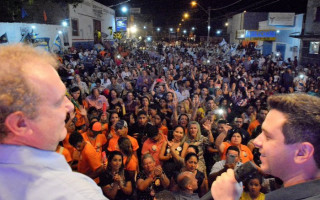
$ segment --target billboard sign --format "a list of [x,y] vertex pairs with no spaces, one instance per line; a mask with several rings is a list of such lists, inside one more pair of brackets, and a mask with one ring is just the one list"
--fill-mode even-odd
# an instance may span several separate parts
[[272,26],[294,26],[295,17],[295,13],[278,13],[270,12],[268,16],[268,24]]
[[127,17],[116,17],[116,32],[120,32],[122,31],[126,32],[127,30]]

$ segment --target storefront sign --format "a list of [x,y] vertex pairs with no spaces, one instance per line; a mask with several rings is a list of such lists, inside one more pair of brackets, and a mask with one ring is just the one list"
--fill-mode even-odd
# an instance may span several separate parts
[[268,16],[268,24],[271,26],[294,26],[295,13],[276,13],[270,12]]
[[276,31],[274,30],[246,30],[245,35],[245,39],[248,40],[252,40],[269,41],[275,41],[276,39]]

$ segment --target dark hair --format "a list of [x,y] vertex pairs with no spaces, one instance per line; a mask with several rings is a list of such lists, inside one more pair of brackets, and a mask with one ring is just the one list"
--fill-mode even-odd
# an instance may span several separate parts
[[193,158],[193,156],[197,158],[197,161],[199,161],[199,158],[197,154],[190,152],[192,153],[188,153],[185,157],[184,162],[185,160],[185,164],[192,156]]
[[258,180],[261,186],[263,182],[263,178],[260,174],[256,173],[255,173],[251,175],[250,176],[244,183],[245,187],[244,186],[244,191],[249,192],[249,190],[248,186],[250,181],[254,179],[258,179]]
[[231,139],[235,133],[236,133],[240,134],[242,141],[243,139],[243,135],[241,133],[241,129],[237,128],[234,128],[228,131],[227,140],[231,141]]
[[238,155],[240,155],[240,151],[238,147],[234,146],[229,146],[227,149],[226,154],[227,154],[229,150],[237,151],[238,153]]
[[[131,159],[133,154],[132,144],[130,140],[131,139],[129,139],[125,137],[120,137],[118,140],[118,144],[119,148],[124,155],[127,156],[127,160],[126,161],[125,166],[127,166]],[[128,142],[131,145],[129,146],[128,147]]]
[[320,143],[319,145],[320,137],[320,105],[320,98],[317,97],[299,93],[300,94],[273,95],[268,98],[268,104],[270,109],[274,109],[281,112],[286,116],[286,120],[282,128],[282,132],[284,136],[284,140],[285,144],[291,144],[303,142],[308,142],[312,144],[314,148],[314,158],[318,168],[320,168]]
[[78,132],[75,132],[71,134],[70,133],[69,142],[73,147],[76,147],[78,143],[83,141],[83,139],[82,135]]
[[148,127],[147,134],[148,138],[152,138],[157,136],[159,134],[159,130],[158,127],[157,127],[153,125]]
[[80,91],[80,95],[78,101],[80,105],[83,105],[82,99],[82,95],[81,91],[79,87],[75,86],[76,87],[72,87],[70,90],[70,93],[74,93],[75,92]]
[[193,148],[198,156],[199,152],[198,146],[193,145],[189,145],[188,148]]
[[142,110],[138,112],[137,117],[139,117],[141,115],[146,115],[147,117],[147,113],[143,110]]
[[122,175],[124,174],[124,169],[123,158],[123,154],[119,151],[111,151],[109,154],[108,158],[108,162],[107,169],[106,171],[110,173],[112,172],[111,163],[113,158],[117,155],[121,156],[122,162],[121,166],[119,170],[119,174]]
[[115,130],[117,130],[121,129],[125,127],[128,128],[128,125],[126,121],[124,120],[120,120],[116,123],[115,128]]

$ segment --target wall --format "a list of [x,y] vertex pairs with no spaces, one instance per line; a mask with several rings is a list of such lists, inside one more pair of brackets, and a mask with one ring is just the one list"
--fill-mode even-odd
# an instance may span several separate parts
[[[277,44],[284,44],[286,45],[286,49],[284,57],[285,61],[289,58],[293,59],[295,55],[296,56],[299,56],[300,46],[300,39],[290,37],[291,34],[300,35],[302,31],[303,20],[304,14],[297,14],[299,15],[295,15],[295,19],[294,26],[290,27],[291,26],[270,26],[268,25],[268,21],[263,21],[259,22],[259,30],[278,30],[281,32],[277,33],[276,41],[272,42],[272,50],[274,53],[278,50],[276,48]],[[294,51],[293,47],[295,47],[299,48]]]
[[[20,23],[0,23],[0,36],[6,33],[8,38],[9,44],[21,42],[19,41],[22,39],[21,32],[21,28],[24,29],[28,29],[30,33],[32,30],[31,26],[35,26],[35,28],[32,33],[38,34],[37,37],[40,38],[44,37],[48,37],[50,38],[49,45],[51,49],[53,47],[53,43],[55,39],[58,34],[58,31],[62,31],[63,27],[59,25],[52,25],[40,24]],[[55,47],[52,49],[54,50],[57,48]],[[62,36],[60,36],[60,37],[62,41]]]
[[234,43],[238,44],[240,40],[236,39],[236,31],[242,29],[243,25],[242,20],[243,13],[240,13],[235,15],[232,18],[232,20],[228,27],[230,32],[230,43]]
[[113,37],[108,29],[111,26],[115,31],[115,11],[112,9],[92,0],[84,0],[84,2],[80,4],[75,8],[72,7],[72,5],[69,5],[69,19],[77,19],[78,21],[79,36],[72,36],[72,28],[70,24],[69,33],[69,38],[72,38],[72,44],[75,45],[81,44],[89,45],[93,45],[94,41],[94,30],[93,20],[97,20],[101,22],[101,32],[105,33],[108,35],[107,39],[112,39]]
[[259,27],[259,22],[268,19],[268,13],[264,12],[245,12],[247,13],[243,13],[243,20],[244,24],[243,25],[243,29],[250,30],[257,30]]
[[320,7],[320,1],[318,0],[308,0],[307,11],[305,26],[305,34],[320,34],[320,22],[314,22],[314,17],[317,7]]

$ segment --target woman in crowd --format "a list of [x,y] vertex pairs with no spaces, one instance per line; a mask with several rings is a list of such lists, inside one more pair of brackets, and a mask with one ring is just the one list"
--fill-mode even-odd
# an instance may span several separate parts
[[82,129],[84,125],[86,125],[88,126],[89,124],[86,111],[88,108],[88,103],[83,99],[82,98],[81,92],[79,87],[76,86],[76,87],[71,88],[70,91],[72,98],[72,102],[74,103],[75,111],[75,125],[78,131]]
[[226,152],[228,147],[231,146],[236,146],[239,148],[240,152],[240,161],[243,163],[254,160],[253,159],[253,155],[249,148],[245,145],[242,145],[241,143],[243,138],[242,137],[241,131],[239,129],[235,128],[230,130],[227,137],[227,142],[224,142],[220,145],[219,150],[221,154],[221,160],[225,160],[226,158]]
[[142,162],[143,170],[138,173],[137,178],[138,199],[143,200],[153,200],[156,193],[160,192],[161,191],[168,187],[170,183],[170,181],[162,169],[161,166],[156,166],[156,164],[154,158],[149,154],[144,154],[141,161]]
[[137,115],[139,111],[143,110],[144,111],[147,113],[149,113],[150,109],[149,110],[150,101],[148,97],[147,96],[143,96],[141,100],[141,106],[136,106],[135,113]]
[[128,92],[126,95],[125,103],[125,107],[126,113],[135,113],[135,111],[137,104],[135,100],[135,98],[133,92]]
[[172,181],[171,188],[172,191],[177,191],[178,189],[177,180],[176,182],[177,175],[181,172],[188,171],[194,174],[196,179],[197,179],[198,189],[194,191],[194,193],[198,193],[199,197],[202,197],[207,191],[207,187],[204,173],[203,173],[197,169],[198,167],[199,158],[197,154],[192,152],[189,153],[185,155],[184,161],[185,165],[184,166],[180,171],[176,172],[175,171],[175,176],[170,180]]
[[125,137],[121,137],[118,141],[118,145],[120,150],[123,155],[123,162],[125,171],[127,172],[129,177],[132,182],[133,184],[134,182],[136,173],[137,173],[139,168],[139,164],[138,159],[134,153],[132,146],[132,145],[129,139]]
[[133,190],[132,183],[130,179],[124,170],[123,159],[122,153],[118,151],[114,151],[109,153],[108,162],[107,168],[104,173],[102,173],[99,177],[100,181],[100,185],[102,189],[105,196],[110,199],[123,200],[129,199],[131,194]]
[[175,171],[179,171],[181,167],[181,160],[183,160],[185,156],[188,147],[188,143],[184,143],[185,137],[184,129],[183,127],[178,125],[174,129],[173,134],[173,138],[169,141],[164,142],[161,149],[159,157],[162,162],[163,169],[169,178],[171,178],[173,174],[171,174]]
[[118,92],[117,94],[116,90],[112,89],[111,91],[110,89],[109,98],[109,111],[113,112],[117,112],[118,113],[120,117],[124,116],[126,112],[125,107],[125,105],[122,99],[123,98],[118,98]]

